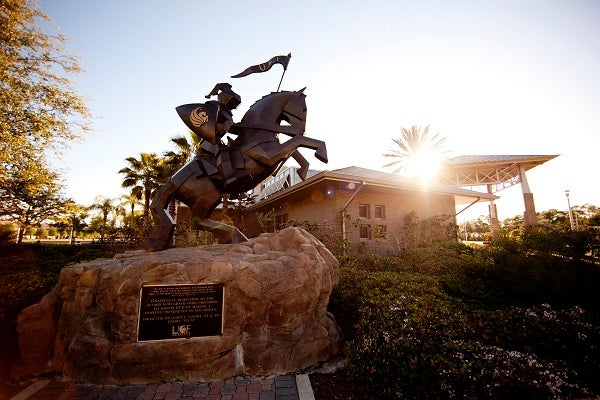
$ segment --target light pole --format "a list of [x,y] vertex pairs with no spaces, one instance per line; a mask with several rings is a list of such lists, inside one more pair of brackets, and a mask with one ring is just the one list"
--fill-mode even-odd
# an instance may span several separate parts
[[565,190],[565,194],[567,199],[568,204],[568,208],[571,231],[572,230],[574,229],[574,222],[573,215],[570,202],[570,190]]

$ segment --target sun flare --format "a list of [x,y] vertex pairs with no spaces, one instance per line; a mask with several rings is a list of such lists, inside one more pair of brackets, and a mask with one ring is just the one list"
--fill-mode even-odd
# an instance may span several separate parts
[[441,156],[434,151],[426,150],[421,150],[411,156],[408,162],[407,174],[411,177],[416,178],[424,182],[430,182],[436,177],[439,171],[441,162]]

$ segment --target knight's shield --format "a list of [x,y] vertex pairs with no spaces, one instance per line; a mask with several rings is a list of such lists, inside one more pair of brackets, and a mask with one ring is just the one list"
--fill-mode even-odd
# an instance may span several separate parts
[[195,103],[191,104],[187,104],[176,107],[176,110],[183,122],[195,133],[203,139],[208,141],[214,145],[216,142],[216,122],[219,108],[218,104],[204,103]]

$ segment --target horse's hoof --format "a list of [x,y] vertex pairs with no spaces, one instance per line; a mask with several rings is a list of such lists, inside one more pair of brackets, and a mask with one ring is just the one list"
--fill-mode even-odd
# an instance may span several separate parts
[[328,160],[327,153],[326,149],[320,149],[315,152],[315,157],[319,160],[324,163],[328,163]]
[[302,180],[305,180],[307,175],[308,169],[308,167],[301,167],[301,168],[297,170],[297,172],[299,176]]
[[165,242],[155,239],[150,238],[144,241],[143,240],[142,246],[146,251],[151,252],[160,251],[164,250],[168,248],[168,245],[165,246]]
[[231,239],[231,243],[242,243],[248,241],[248,239],[242,232],[237,229],[235,229],[235,231],[232,236]]

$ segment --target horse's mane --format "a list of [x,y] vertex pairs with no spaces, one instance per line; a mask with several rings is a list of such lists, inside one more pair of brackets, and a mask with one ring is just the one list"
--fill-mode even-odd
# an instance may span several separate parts
[[290,93],[302,94],[303,96],[307,96],[302,93],[303,92],[293,91],[280,91],[276,92],[272,92],[266,95],[265,95],[253,103],[250,107],[251,107],[268,97],[279,94]]

